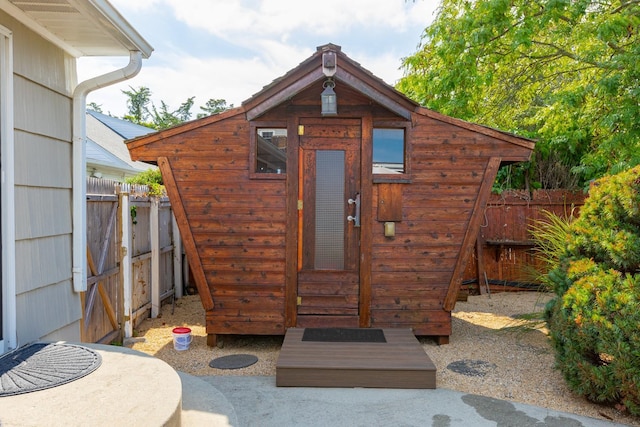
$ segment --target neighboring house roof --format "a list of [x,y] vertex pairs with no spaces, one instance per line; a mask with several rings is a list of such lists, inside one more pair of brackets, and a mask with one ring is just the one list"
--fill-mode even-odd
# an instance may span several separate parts
[[95,166],[101,166],[134,172],[135,173],[139,171],[131,166],[131,165],[117,157],[99,144],[87,137],[86,151],[87,163],[88,167]]
[[121,15],[107,0],[48,0],[44,2],[40,0],[1,0],[1,8],[39,34],[46,39],[61,47],[74,57],[91,56],[126,56],[131,51],[139,51],[144,58],[148,58],[154,49]]
[[86,150],[87,168],[96,167],[105,167],[117,170],[126,175],[132,175],[153,167],[153,165],[137,161],[132,161],[124,140],[137,137],[151,133],[156,130],[87,109],[87,141]]
[[[124,139],[129,139],[148,134],[155,131],[155,129],[140,125],[121,119],[100,113],[93,110],[87,110],[87,113],[101,122]],[[125,146],[124,152],[129,153]]]

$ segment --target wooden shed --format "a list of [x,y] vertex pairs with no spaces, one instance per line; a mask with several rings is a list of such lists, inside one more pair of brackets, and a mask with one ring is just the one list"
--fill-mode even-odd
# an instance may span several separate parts
[[206,328],[211,346],[220,334],[283,335],[290,327],[389,328],[411,328],[416,336],[435,336],[440,343],[446,343],[451,333],[451,315],[468,258],[472,252],[494,180],[500,165],[529,160],[535,142],[504,132],[455,119],[421,107],[347,57],[336,44],[320,46],[312,56],[236,108],[127,142],[133,159],[158,163],[175,212],[187,255],[206,314]]

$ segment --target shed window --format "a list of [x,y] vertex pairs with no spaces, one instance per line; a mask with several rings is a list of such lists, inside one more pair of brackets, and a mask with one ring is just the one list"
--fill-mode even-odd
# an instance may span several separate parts
[[256,130],[256,142],[254,146],[255,152],[255,173],[268,174],[284,174],[286,170],[287,128],[266,128],[258,127]]
[[404,129],[381,128],[373,128],[373,174],[401,174],[405,173],[405,133]]

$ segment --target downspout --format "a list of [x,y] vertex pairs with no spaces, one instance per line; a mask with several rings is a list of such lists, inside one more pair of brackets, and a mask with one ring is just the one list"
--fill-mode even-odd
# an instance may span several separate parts
[[86,100],[89,93],[95,90],[118,83],[131,78],[138,74],[142,65],[142,54],[138,51],[131,51],[129,63],[125,67],[84,81],[77,85],[73,94],[73,124],[72,171],[73,181],[72,186],[73,198],[72,202],[73,216],[72,232],[73,236],[73,264],[72,268],[73,288],[75,292],[82,292],[87,290],[86,271],[87,266],[86,243],[86,147]]

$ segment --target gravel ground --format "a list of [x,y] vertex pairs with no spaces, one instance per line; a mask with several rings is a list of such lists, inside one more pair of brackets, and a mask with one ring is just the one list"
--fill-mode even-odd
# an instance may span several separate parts
[[[420,338],[421,345],[437,366],[437,387],[514,401],[640,427],[640,418],[626,415],[613,408],[594,404],[572,394],[567,388],[560,372],[554,369],[554,356],[544,326],[522,320],[523,315],[541,312],[550,295],[530,292],[517,293],[504,293],[469,297],[468,302],[458,302],[453,314],[453,333],[448,345],[437,346],[430,338]],[[206,346],[205,313],[196,294],[175,301],[175,307],[170,304],[163,306],[159,318],[145,320],[136,330],[136,338],[130,347],[162,359],[177,370],[198,376],[221,375],[246,375],[275,376],[275,366],[283,337],[261,336],[224,336],[216,349]],[[218,357],[246,352],[258,357],[258,363],[243,369],[222,370],[209,367],[209,362]],[[172,329],[178,326],[190,327],[193,340],[187,351],[176,351],[173,346]]]

